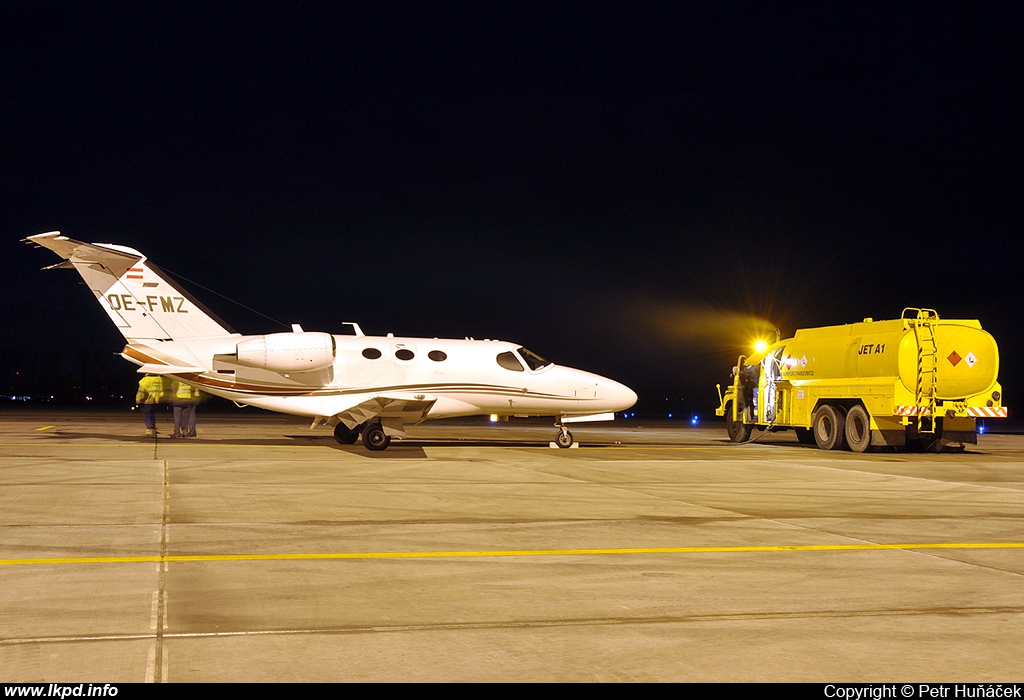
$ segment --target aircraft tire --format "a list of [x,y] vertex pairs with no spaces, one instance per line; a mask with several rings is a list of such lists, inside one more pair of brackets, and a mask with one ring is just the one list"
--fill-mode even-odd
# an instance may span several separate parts
[[369,451],[383,451],[390,445],[391,439],[384,431],[383,427],[378,423],[370,423],[364,429],[362,435],[363,444]]
[[555,441],[559,448],[570,448],[574,442],[574,438],[571,432],[566,430],[558,433],[556,436]]
[[819,407],[814,415],[813,424],[814,439],[819,449],[826,450],[842,449],[844,445],[845,423],[845,417],[839,407],[826,404]]
[[334,429],[334,437],[337,442],[341,444],[350,445],[355,443],[359,437],[360,434],[358,428],[352,429],[348,428],[344,423],[338,423]]
[[865,409],[859,405],[850,407],[845,419],[845,437],[850,450],[857,453],[864,453],[870,448],[871,442],[870,417]]

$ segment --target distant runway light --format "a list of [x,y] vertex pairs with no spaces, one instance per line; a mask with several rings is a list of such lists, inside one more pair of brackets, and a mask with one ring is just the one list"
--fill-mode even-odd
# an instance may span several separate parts
[[698,425],[699,421],[699,419],[697,415],[693,415],[690,420],[691,425],[694,426]]

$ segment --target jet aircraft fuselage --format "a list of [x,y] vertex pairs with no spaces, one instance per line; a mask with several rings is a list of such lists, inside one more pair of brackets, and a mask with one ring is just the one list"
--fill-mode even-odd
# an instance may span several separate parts
[[517,344],[496,340],[452,339],[367,336],[353,323],[354,336],[305,331],[296,324],[290,332],[251,336],[234,333],[136,250],[117,245],[81,243],[51,232],[26,239],[57,252],[65,261],[51,267],[72,267],[78,271],[127,341],[121,356],[139,366],[139,372],[169,375],[207,392],[246,405],[313,418],[313,422],[335,426],[335,438],[349,444],[361,436],[369,449],[385,449],[393,436],[404,437],[404,426],[429,419],[492,414],[500,416],[554,415],[558,420],[557,444],[565,448],[574,442],[564,424],[583,420],[605,420],[635,404],[636,394],[624,385],[601,376],[551,363]]

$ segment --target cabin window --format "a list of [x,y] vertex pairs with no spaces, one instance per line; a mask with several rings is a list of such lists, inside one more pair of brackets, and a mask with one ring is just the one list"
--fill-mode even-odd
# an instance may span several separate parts
[[509,351],[498,354],[496,358],[498,364],[502,367],[509,370],[522,372],[524,370],[514,353]]
[[367,359],[379,359],[382,355],[381,351],[375,348],[367,348],[362,351],[362,356]]
[[415,354],[410,350],[406,348],[400,348],[395,352],[395,356],[397,359],[406,361],[411,360],[415,357]]
[[443,351],[437,350],[433,350],[428,353],[428,358],[433,361],[437,362],[441,362],[447,359],[447,355]]
[[518,352],[532,371],[536,371],[553,363],[528,350],[524,347],[518,348]]

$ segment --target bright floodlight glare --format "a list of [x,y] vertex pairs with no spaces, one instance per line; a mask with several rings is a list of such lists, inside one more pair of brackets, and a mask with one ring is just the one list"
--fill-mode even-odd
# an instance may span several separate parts
[[755,352],[759,353],[763,353],[767,350],[769,346],[768,342],[763,339],[758,339],[754,345]]

